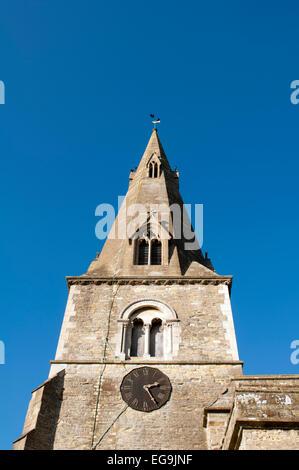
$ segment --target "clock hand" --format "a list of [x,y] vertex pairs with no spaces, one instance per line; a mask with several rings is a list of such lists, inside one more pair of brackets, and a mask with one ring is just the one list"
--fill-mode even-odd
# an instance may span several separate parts
[[156,383],[146,385],[147,388],[156,387],[154,386],[159,386],[160,384],[158,382],[154,382]]
[[152,385],[144,385],[143,388],[149,395],[152,401],[157,405],[157,403],[155,399],[151,393],[150,394],[149,387]]

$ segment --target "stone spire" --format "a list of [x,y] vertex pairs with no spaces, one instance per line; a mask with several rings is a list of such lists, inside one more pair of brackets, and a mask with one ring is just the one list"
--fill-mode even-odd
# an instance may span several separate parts
[[140,171],[143,167],[147,165],[148,161],[152,155],[156,153],[159,157],[164,166],[167,170],[171,170],[170,166],[168,161],[164,150],[160,140],[158,134],[157,128],[153,128],[152,133],[140,163],[137,171]]
[[[177,170],[172,170],[158,135],[157,129],[154,128],[144,153],[136,171],[131,170],[128,191],[100,255],[91,264],[85,276],[90,277],[193,277],[221,277],[214,272],[210,259],[203,257],[200,247],[194,243],[192,249],[185,248],[191,243],[184,236],[184,227],[189,225],[192,230],[179,190],[179,175]],[[142,228],[143,237],[148,226],[151,231],[150,237],[161,238],[162,247],[161,264],[152,264],[140,265],[136,257],[137,237],[136,232]],[[136,222],[137,214],[133,211],[133,207],[142,207],[144,211],[143,215],[138,214],[138,223]],[[174,222],[173,206],[177,216]]]

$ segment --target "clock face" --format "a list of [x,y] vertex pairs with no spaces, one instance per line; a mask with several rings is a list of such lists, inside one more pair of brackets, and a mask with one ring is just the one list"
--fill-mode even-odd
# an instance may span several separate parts
[[169,378],[157,368],[149,367],[141,367],[133,370],[124,377],[120,389],[123,400],[132,408],[139,411],[149,412],[158,409],[168,401],[171,391],[171,384]]

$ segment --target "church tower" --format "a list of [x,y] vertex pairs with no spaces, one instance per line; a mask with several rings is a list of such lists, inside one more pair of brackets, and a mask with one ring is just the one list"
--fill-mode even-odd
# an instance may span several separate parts
[[[210,260],[203,255],[196,239],[180,195],[178,171],[171,168],[158,136],[157,129],[153,129],[150,139],[137,169],[130,173],[128,191],[101,252],[83,275],[67,277],[69,293],[55,359],[51,361],[49,378],[32,393],[22,435],[14,443],[14,449],[109,449],[113,450],[142,449],[197,449],[220,448],[228,418],[229,407],[226,402],[231,380],[242,375],[242,364],[238,355],[230,302],[231,276],[217,275]],[[209,426],[214,419],[216,426]]]

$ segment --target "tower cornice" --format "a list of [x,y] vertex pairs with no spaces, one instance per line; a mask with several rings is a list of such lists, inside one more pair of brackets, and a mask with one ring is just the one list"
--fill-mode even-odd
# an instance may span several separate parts
[[218,285],[222,284],[230,286],[231,288],[233,276],[205,277],[182,277],[158,276],[160,277],[148,276],[147,278],[135,276],[109,277],[99,277],[77,276],[69,276],[65,278],[69,289],[71,285],[84,285],[91,284],[98,285],[102,284],[115,285],[113,284],[122,285],[169,285],[173,284],[182,285],[190,284],[213,285]]

